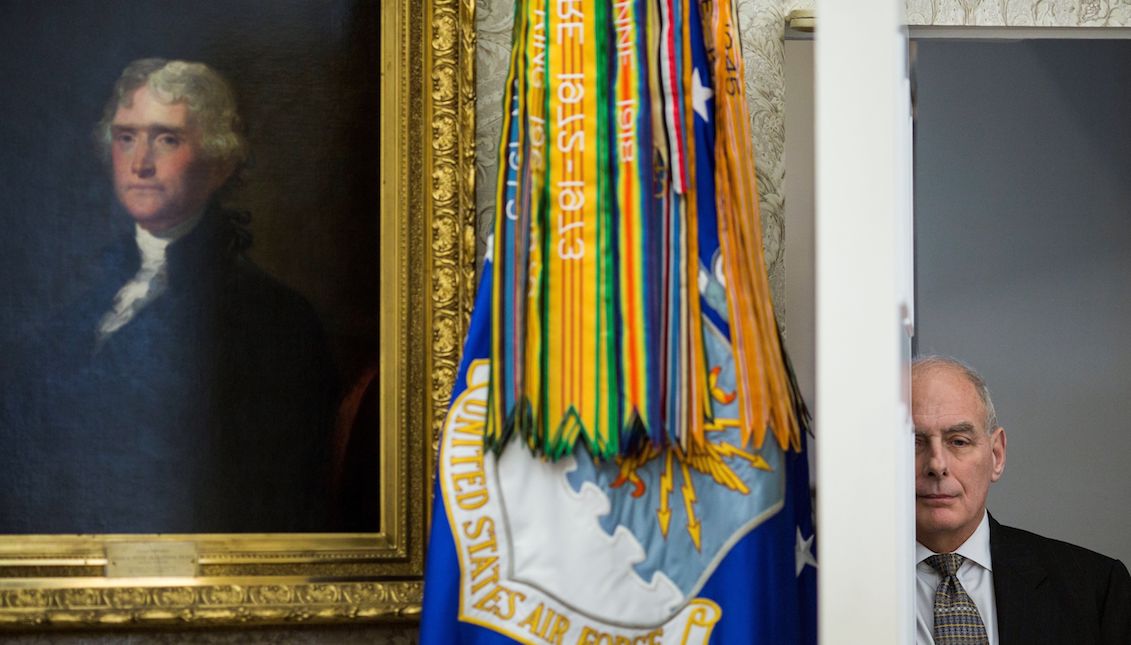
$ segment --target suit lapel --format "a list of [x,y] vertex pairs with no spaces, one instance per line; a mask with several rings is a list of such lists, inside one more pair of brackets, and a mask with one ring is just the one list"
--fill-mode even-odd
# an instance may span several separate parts
[[1049,617],[1055,615],[1056,607],[1042,586],[1048,575],[1046,570],[1026,548],[1015,539],[1008,529],[1002,527],[991,515],[990,520],[990,543],[999,639],[999,645],[1022,645],[1040,642],[1049,635],[1046,623]]

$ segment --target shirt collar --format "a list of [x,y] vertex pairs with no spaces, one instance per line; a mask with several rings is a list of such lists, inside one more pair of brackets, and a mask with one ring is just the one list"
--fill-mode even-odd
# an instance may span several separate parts
[[169,229],[156,234],[150,232],[135,223],[135,239],[143,261],[143,266],[151,264],[163,264],[167,247],[174,242],[191,232],[201,220],[203,216],[202,212]]
[[[992,572],[992,564],[990,552],[990,535],[987,510],[975,532],[954,552]],[[921,563],[936,553],[916,541],[916,562]]]

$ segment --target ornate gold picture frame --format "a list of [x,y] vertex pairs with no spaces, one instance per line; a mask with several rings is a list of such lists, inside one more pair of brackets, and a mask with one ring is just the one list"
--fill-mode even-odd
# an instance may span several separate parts
[[136,534],[0,536],[0,631],[38,628],[323,623],[369,620],[412,620],[419,614],[435,445],[457,366],[470,308],[474,276],[474,146],[475,126],[474,65],[474,3],[470,0],[381,2],[380,377],[381,530],[377,533],[140,535]]

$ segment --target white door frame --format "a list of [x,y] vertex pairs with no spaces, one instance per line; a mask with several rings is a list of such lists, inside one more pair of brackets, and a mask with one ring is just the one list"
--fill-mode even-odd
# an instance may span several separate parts
[[911,140],[906,31],[903,0],[818,0],[815,52],[816,312],[817,525],[819,532],[818,634],[822,645],[837,643],[912,643],[914,636],[913,571],[914,515],[909,373],[911,312]]

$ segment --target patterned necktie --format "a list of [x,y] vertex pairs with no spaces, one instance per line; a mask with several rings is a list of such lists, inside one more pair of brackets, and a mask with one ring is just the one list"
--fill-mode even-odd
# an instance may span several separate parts
[[988,637],[977,607],[957,578],[956,573],[966,558],[954,553],[932,555],[925,561],[942,575],[942,579],[937,589],[934,604],[934,640],[936,645],[988,645]]

